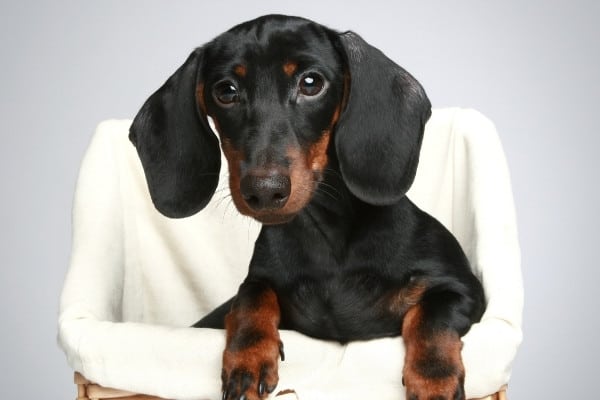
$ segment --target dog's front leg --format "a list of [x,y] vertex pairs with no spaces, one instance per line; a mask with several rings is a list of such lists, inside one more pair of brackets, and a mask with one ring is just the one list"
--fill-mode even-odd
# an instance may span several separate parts
[[224,400],[250,400],[267,398],[268,394],[274,391],[278,381],[278,357],[284,358],[282,343],[279,336],[278,328],[280,320],[280,310],[276,293],[265,283],[247,280],[242,284],[229,312],[225,318],[226,338],[226,347],[223,354],[222,387]]
[[460,335],[461,328],[457,329],[457,325],[463,325],[469,320],[461,316],[460,307],[442,296],[438,301],[422,302],[410,308],[404,318],[402,332],[406,348],[405,363],[403,373],[403,379],[407,392],[407,399],[414,400],[427,400],[431,399],[450,400],[465,400],[464,385],[465,372],[461,356],[462,343]]

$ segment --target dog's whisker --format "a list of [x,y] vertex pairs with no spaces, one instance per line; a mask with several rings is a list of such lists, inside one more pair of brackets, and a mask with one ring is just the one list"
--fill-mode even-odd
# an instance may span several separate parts
[[343,181],[343,178],[340,172],[330,167],[326,167],[323,171],[323,172],[326,176],[327,174],[332,175],[339,179],[341,181]]
[[331,195],[333,199],[337,200],[341,200],[343,196],[341,192],[335,187],[334,186],[324,182],[320,182],[316,189],[316,191],[320,192],[324,192]]
[[220,188],[216,190],[215,189],[215,194],[219,194],[227,191],[227,192],[229,191],[229,187],[224,187]]
[[246,217],[241,214],[240,214],[233,200],[233,197],[230,197],[226,206],[226,211],[232,215],[236,215],[244,217]]
[[251,240],[252,226],[254,221],[253,218],[246,216],[245,217],[247,224],[247,239],[249,243]]
[[338,201],[339,199],[335,194],[331,193],[324,189],[318,189],[314,192],[316,193],[323,194],[335,201]]
[[222,206],[223,210],[223,214],[222,215],[223,221],[233,214],[234,212],[234,215],[237,211],[238,210],[234,207],[231,206],[235,203],[233,203],[233,198],[229,195],[230,196],[226,196],[221,199],[221,205],[223,201],[227,202]]
[[231,198],[231,194],[229,193],[225,193],[223,196],[219,197],[216,201],[217,206],[219,207],[221,206],[223,201],[229,198]]

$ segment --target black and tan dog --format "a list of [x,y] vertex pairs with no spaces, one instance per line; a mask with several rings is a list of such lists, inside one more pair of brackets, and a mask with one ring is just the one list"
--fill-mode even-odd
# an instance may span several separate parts
[[275,389],[278,381],[278,359],[284,355],[278,329],[293,329],[313,337],[341,342],[402,335],[407,349],[403,375],[408,399],[464,399],[464,370],[461,358],[461,338],[484,311],[483,291],[457,241],[439,222],[416,207],[405,195],[414,178],[425,124],[430,115],[430,104],[422,87],[412,76],[354,33],[338,33],[313,22],[296,17],[268,16],[238,25],[195,51],[167,82],[147,100],[133,122],[130,137],[138,149],[155,207],[169,217],[184,217],[196,213],[208,203],[217,187],[220,165],[219,141],[208,126],[207,116],[213,117],[228,164],[232,199],[240,212],[263,223],[247,276],[235,297],[199,322],[196,326],[227,328],[222,374],[224,399],[262,399]]

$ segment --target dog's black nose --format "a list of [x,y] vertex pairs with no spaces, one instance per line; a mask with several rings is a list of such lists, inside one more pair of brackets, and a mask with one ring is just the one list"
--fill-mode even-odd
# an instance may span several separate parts
[[291,182],[289,176],[279,173],[252,174],[252,172],[241,179],[240,186],[242,196],[250,208],[255,211],[274,210],[281,209],[287,202],[289,198],[291,190]]

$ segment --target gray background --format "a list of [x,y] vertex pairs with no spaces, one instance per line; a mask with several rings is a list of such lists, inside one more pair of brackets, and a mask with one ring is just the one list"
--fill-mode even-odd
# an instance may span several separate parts
[[232,1],[16,1],[0,5],[0,183],[1,328],[0,347],[0,393],[3,398],[74,399],[71,371],[56,344],[56,321],[59,295],[70,252],[70,209],[78,165],[96,124],[105,118],[133,116],[145,98],[180,65],[194,46],[200,45],[234,24],[265,13],[279,12],[306,16],[340,30],[352,28],[418,77],[426,88],[434,106],[462,106],[478,108],[497,124],[510,165],[519,220],[526,294],[525,339],[517,359],[509,391],[510,399],[592,398],[597,395],[599,313],[597,309],[599,229],[598,118],[600,102],[600,7],[598,1],[474,1],[438,2],[378,1],[328,3],[322,0]]

